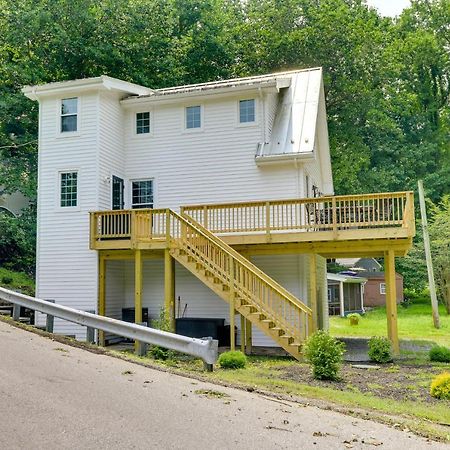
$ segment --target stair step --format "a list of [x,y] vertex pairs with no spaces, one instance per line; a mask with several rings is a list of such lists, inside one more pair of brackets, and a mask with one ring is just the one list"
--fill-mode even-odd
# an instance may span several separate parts
[[229,291],[230,289],[231,288],[227,285],[226,284],[222,285],[222,290],[225,291]]
[[253,312],[251,313],[250,314],[250,315],[255,316],[264,316],[264,314],[260,312]]
[[282,331],[283,329],[279,327],[275,326],[276,327],[270,327],[270,330],[278,331]]
[[289,344],[289,346],[298,347],[300,347],[302,344],[298,342],[293,342]]
[[293,338],[293,336],[285,334],[283,335],[281,335],[280,338],[285,339],[289,339]]
[[273,320],[271,319],[264,319],[260,322],[267,323],[273,323]]

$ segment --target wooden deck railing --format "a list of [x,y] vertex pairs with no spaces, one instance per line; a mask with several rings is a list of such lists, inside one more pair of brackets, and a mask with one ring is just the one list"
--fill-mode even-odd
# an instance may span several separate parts
[[219,204],[186,206],[182,208],[182,212],[188,215],[214,233],[260,233],[333,230],[334,231],[363,228],[401,227],[410,229],[412,236],[414,232],[414,205],[413,192],[398,192],[392,193],[370,194],[311,198]]
[[[307,231],[337,231],[359,229],[372,229],[392,227],[405,229],[407,237],[415,234],[414,209],[414,200],[412,191],[394,193],[336,196],[302,199],[188,206],[182,208],[182,212],[214,234],[265,234]],[[119,240],[128,239],[132,242],[148,242],[167,239],[167,209],[136,209],[132,210],[104,211],[91,213],[91,247],[94,248],[96,241]]]

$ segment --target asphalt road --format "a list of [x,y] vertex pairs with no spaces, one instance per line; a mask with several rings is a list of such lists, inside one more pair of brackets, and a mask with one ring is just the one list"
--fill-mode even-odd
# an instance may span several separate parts
[[[150,369],[107,356],[95,354],[58,343],[0,322],[0,449],[197,449],[341,449],[450,449],[445,445],[427,441],[414,435],[373,422],[358,419],[313,407],[272,400],[256,394],[206,383]],[[213,395],[204,395],[205,391],[211,391]]]

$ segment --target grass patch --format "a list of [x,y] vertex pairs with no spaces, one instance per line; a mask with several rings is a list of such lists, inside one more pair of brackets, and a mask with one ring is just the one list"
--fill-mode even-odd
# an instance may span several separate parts
[[16,290],[20,290],[22,293],[33,296],[35,291],[35,286],[34,279],[25,273],[12,271],[5,268],[0,268],[0,286],[7,289]]
[[195,394],[207,397],[208,398],[215,398],[219,399],[231,397],[229,395],[223,392],[214,390],[206,389],[199,389],[193,392],[195,393]]
[[[441,328],[439,329],[434,328],[431,313],[431,305],[426,303],[415,303],[406,308],[398,306],[398,327],[400,339],[405,339],[418,341],[425,340],[434,342],[441,345],[450,346],[450,316],[446,314],[445,309],[443,305],[439,305]],[[350,325],[348,319],[335,316],[330,317],[330,334],[343,337],[358,337],[387,336],[387,328],[386,311],[385,307],[379,307],[367,312],[360,320],[357,327]]]

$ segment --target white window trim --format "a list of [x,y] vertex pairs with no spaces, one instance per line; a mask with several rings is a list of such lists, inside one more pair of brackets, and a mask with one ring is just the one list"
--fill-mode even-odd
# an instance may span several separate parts
[[[131,134],[133,138],[138,139],[142,139],[148,137],[152,137],[154,134],[154,124],[155,124],[154,120],[155,116],[154,111],[152,108],[147,108],[145,109],[141,109],[133,111],[132,114],[131,126],[132,126]],[[148,133],[144,133],[138,134],[137,131],[137,114],[141,113],[145,113],[148,112],[150,116],[150,132]]]
[[[59,170],[57,173],[57,184],[58,188],[56,192],[56,210],[62,212],[77,211],[81,211],[80,200],[80,170],[77,168],[69,168],[67,169]],[[77,206],[61,206],[61,174],[66,173],[72,173],[77,172]]]
[[[259,125],[259,99],[254,96],[249,96],[247,97],[242,97],[237,100],[235,104],[236,114],[236,127],[241,128],[255,127]],[[255,104],[255,120],[252,122],[247,122],[241,123],[240,120],[240,101],[244,101],[242,100],[254,100]]]
[[[155,178],[147,177],[143,177],[145,178],[137,178],[129,179],[128,185],[129,189],[129,193],[127,197],[127,191],[126,187],[127,183],[125,181],[124,197],[129,199],[129,203],[128,208],[133,210],[133,193],[132,184],[133,182],[150,181],[152,182],[153,192],[153,206],[152,210],[156,208],[156,185]],[[124,206],[127,208],[127,205]]]
[[[183,120],[182,127],[184,133],[196,133],[204,131],[204,122],[205,120],[204,107],[203,103],[193,103],[189,104],[184,104],[183,109],[182,120]],[[187,114],[187,108],[191,107],[195,107],[193,106],[199,106],[200,108],[200,124],[201,126],[197,128],[187,128],[186,126]]]
[[[56,123],[57,127],[56,132],[56,137],[58,138],[75,137],[80,136],[81,122],[81,98],[78,96],[64,96],[66,97],[61,97],[57,99],[57,105],[56,110],[57,118]],[[61,114],[62,100],[68,99],[71,98],[77,98],[77,131],[67,132],[61,132],[61,119],[62,115]]]
[[379,289],[381,295],[386,295],[386,283],[384,283],[380,282]]

